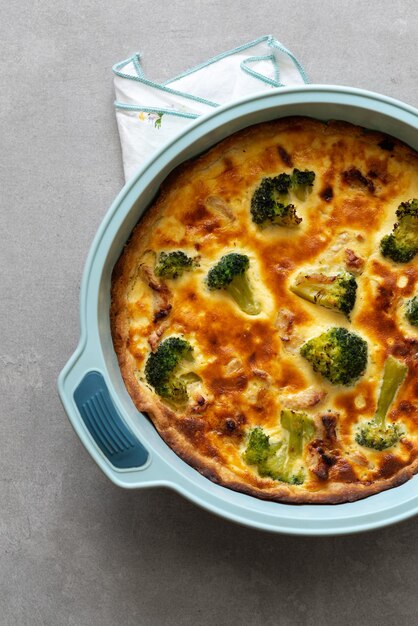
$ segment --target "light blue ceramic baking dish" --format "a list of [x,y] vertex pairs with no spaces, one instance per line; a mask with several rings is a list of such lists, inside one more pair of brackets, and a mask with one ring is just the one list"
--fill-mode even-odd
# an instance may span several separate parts
[[282,533],[305,535],[332,535],[364,531],[394,523],[412,516],[418,511],[418,476],[401,486],[356,502],[336,505],[290,505],[263,501],[227,489],[211,482],[181,460],[162,440],[148,419],[136,410],[124,386],[112,345],[109,322],[110,286],[112,269],[132,229],[156,194],[160,184],[174,167],[205,150],[234,132],[256,123],[291,115],[303,115],[323,119],[340,119],[394,135],[418,151],[418,110],[382,95],[351,88],[312,85],[303,87],[275,90],[222,107],[194,122],[189,128],[146,163],[120,193],[104,218],[91,247],[82,279],[80,312],[81,322],[81,337],[79,345],[61,373],[58,383],[59,393],[73,427],[90,454],[106,475],[118,486],[131,489],[161,486],[172,488],[202,507],[233,521],[259,529]]

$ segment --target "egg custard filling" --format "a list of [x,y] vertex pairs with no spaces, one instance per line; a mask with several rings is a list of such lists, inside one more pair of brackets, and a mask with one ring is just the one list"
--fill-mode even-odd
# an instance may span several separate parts
[[213,482],[259,498],[293,503],[336,503],[353,501],[401,484],[417,473],[418,465],[418,153],[394,138],[347,123],[292,117],[250,127],[222,141],[206,153],[174,170],[163,184],[159,194],[135,228],[114,269],[112,279],[111,322],[112,337],[124,382],[137,409],[149,416],[162,438],[181,458]]

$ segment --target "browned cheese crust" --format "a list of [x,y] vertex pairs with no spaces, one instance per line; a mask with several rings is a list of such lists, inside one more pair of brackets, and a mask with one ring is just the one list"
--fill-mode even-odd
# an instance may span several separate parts
[[[379,253],[381,237],[391,231],[399,203],[418,197],[418,154],[395,139],[342,122],[321,122],[296,116],[250,127],[224,140],[202,156],[179,167],[165,181],[158,196],[134,230],[114,270],[112,282],[111,331],[124,382],[138,410],[148,414],[163,439],[185,461],[209,479],[224,486],[263,499],[296,503],[334,503],[353,501],[401,484],[412,477],[418,467],[418,338],[416,330],[405,322],[401,306],[416,292],[418,272],[416,259],[407,264],[394,264]],[[314,441],[303,450],[307,477],[302,485],[291,485],[262,476],[242,459],[248,431],[255,426],[262,426],[271,437],[281,437],[279,414],[284,407],[301,408],[314,419],[317,430]],[[353,330],[367,341],[369,352],[367,371],[352,387],[334,386],[315,372],[298,351],[303,342],[335,325]],[[251,221],[250,198],[263,177],[292,172],[293,168],[315,170],[316,176],[312,193],[296,207],[303,221],[294,229],[272,226],[261,228]],[[202,380],[189,386],[189,403],[180,409],[169,405],[146,382],[144,370],[149,353],[170,336],[182,336],[193,345],[194,370]],[[289,282],[300,269],[320,264],[344,267],[358,276],[357,300],[349,321],[345,316],[303,300],[289,290]],[[385,358],[390,354],[408,365],[408,374],[390,410],[388,420],[402,423],[407,431],[395,447],[379,452],[357,445],[354,433],[359,420],[371,418],[375,412]],[[204,280],[208,271],[224,254],[234,251],[250,256],[249,278],[263,310],[254,317],[244,314],[225,291],[209,291]],[[175,279],[156,279],[152,270],[159,251],[181,250],[199,258],[199,267]],[[323,446],[330,452],[333,462],[325,467],[317,450]],[[348,174],[356,169],[363,177]]]

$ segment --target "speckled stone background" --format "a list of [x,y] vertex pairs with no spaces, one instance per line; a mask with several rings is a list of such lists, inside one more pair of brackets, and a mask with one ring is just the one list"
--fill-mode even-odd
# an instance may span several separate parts
[[302,0],[174,0],[168,3],[127,0],[67,2],[63,0],[0,1],[1,82],[0,219],[1,246],[0,353],[0,618],[1,626],[226,625],[323,625],[410,626],[417,623],[417,526],[414,520],[368,534],[337,538],[293,538],[263,534],[218,519],[165,489],[124,493],[109,482],[90,459],[70,427],[56,394],[56,377],[78,342],[78,299],[81,271],[91,240],[105,212],[123,182],[119,144],[113,109],[112,64],[141,49],[148,76],[161,81],[215,54],[271,32],[299,57],[313,82],[344,84],[373,89],[418,106],[417,0],[320,1]]

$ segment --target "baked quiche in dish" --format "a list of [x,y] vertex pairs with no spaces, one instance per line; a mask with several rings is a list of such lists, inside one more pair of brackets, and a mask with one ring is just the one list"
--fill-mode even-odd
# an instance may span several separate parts
[[185,461],[209,479],[224,486],[259,498],[288,503],[338,503],[356,500],[404,483],[418,470],[418,154],[394,138],[343,122],[294,117],[252,126],[225,139],[203,155],[176,168],[165,181],[155,201],[136,226],[112,273],[111,332],[123,379],[136,408],[148,415],[167,444]]

